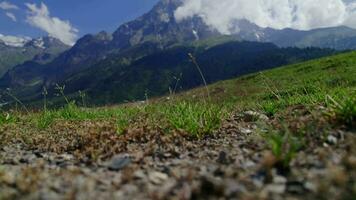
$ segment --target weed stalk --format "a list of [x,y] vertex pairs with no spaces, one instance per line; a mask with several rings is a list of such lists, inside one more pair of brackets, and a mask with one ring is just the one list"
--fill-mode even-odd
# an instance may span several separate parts
[[48,91],[46,87],[44,85],[42,93],[43,97],[43,106],[44,112],[47,112],[47,99]]
[[211,100],[210,96],[210,92],[205,78],[201,69],[196,59],[193,55],[192,53],[188,53],[188,55],[190,59],[193,63],[199,72],[205,86],[209,102]]
[[56,83],[56,87],[55,88],[65,100],[67,104],[70,104],[69,100],[66,96],[64,92],[65,88],[65,85],[61,86],[57,84]]
[[5,90],[5,94],[7,94],[9,96],[15,101],[16,105],[16,110],[17,108],[17,104],[21,105],[28,114],[30,113],[26,106],[23,104],[21,100],[16,97],[16,96],[12,94],[9,88]]

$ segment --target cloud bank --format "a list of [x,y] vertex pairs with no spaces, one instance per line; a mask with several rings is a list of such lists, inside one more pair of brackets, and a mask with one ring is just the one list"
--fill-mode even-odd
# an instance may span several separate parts
[[0,34],[0,41],[3,41],[6,45],[16,47],[20,47],[25,46],[23,45],[32,39],[28,37],[14,36],[8,36]]
[[328,0],[182,0],[184,4],[175,11],[175,18],[179,21],[196,16],[201,17],[206,24],[224,34],[229,34],[236,29],[234,22],[245,19],[261,27],[268,27],[277,29],[292,28],[302,30],[311,30],[309,29],[346,25],[356,29],[356,1]]
[[72,26],[70,22],[62,20],[56,17],[51,17],[50,13],[47,6],[43,3],[41,3],[37,8],[36,4],[27,3],[24,5],[26,5],[28,9],[28,13],[26,21],[31,25],[40,29],[46,32],[52,37],[56,38],[60,40],[64,43],[69,45],[73,45],[76,42],[78,30]]

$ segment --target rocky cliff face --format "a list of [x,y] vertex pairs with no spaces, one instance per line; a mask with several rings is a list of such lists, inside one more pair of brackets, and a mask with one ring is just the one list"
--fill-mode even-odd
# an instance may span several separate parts
[[179,22],[177,22],[174,16],[174,12],[179,6],[181,4],[179,0],[163,0],[158,3],[151,11],[141,17],[118,28],[113,35],[115,45],[119,47],[126,47],[136,45],[148,41],[160,43],[162,47],[166,47],[175,43],[198,40],[220,35],[218,32],[205,25],[201,19],[197,17]]

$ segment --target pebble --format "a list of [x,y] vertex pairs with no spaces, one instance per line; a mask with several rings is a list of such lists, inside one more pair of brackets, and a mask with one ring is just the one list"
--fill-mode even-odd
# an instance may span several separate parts
[[274,176],[273,181],[274,183],[279,184],[286,184],[287,183],[287,179],[285,177],[281,176]]
[[266,186],[265,190],[271,193],[279,194],[283,194],[286,190],[286,185],[284,184],[270,184]]
[[158,185],[162,184],[164,181],[168,179],[168,175],[160,172],[150,172],[148,176],[151,183]]
[[131,159],[129,155],[127,154],[119,154],[121,155],[117,155],[112,158],[108,165],[108,169],[114,171],[118,171],[124,168],[130,164],[131,164]]
[[140,170],[136,171],[135,170],[134,177],[134,178],[143,180],[144,179],[146,178],[146,173],[145,175],[144,171]]
[[289,193],[300,194],[304,193],[305,192],[305,188],[302,182],[294,181],[292,182],[288,182],[287,185],[287,190]]
[[330,134],[327,138],[327,140],[328,144],[332,145],[336,145],[338,143],[338,139],[335,137],[331,135]]
[[228,180],[227,182],[226,180],[224,194],[227,197],[232,197],[236,195],[237,194],[241,193],[246,192],[246,188],[242,185],[237,183],[236,181],[232,180]]
[[305,182],[304,184],[304,188],[310,191],[315,192],[317,191],[317,186],[311,182]]
[[239,129],[242,134],[249,134],[253,133],[253,131],[249,129],[243,128],[241,128]]
[[247,122],[252,122],[257,120],[258,122],[258,120],[263,121],[268,121],[269,119],[266,115],[253,111],[247,111],[245,112],[244,113],[244,121]]
[[227,153],[225,151],[221,151],[219,154],[217,161],[218,163],[223,164],[228,164],[228,162]]

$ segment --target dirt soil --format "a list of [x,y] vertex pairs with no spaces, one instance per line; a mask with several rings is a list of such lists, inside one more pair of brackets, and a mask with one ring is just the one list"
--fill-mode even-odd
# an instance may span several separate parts
[[[261,134],[261,123],[273,124],[274,120],[263,118],[257,121],[251,119],[245,114],[239,114],[226,121],[216,133],[201,139],[190,138],[178,131],[172,135],[167,135],[159,131],[146,127],[130,130],[118,137],[109,122],[96,123],[82,122],[70,122],[55,135],[50,137],[44,133],[38,133],[37,137],[29,142],[18,136],[12,138],[3,136],[4,140],[9,139],[0,146],[0,199],[83,199],[183,199],[275,199],[356,199],[356,133],[343,129],[334,129],[320,137],[307,139],[307,145],[299,151],[286,167],[271,151],[270,146]],[[5,135],[14,131],[11,127],[1,129]]]

